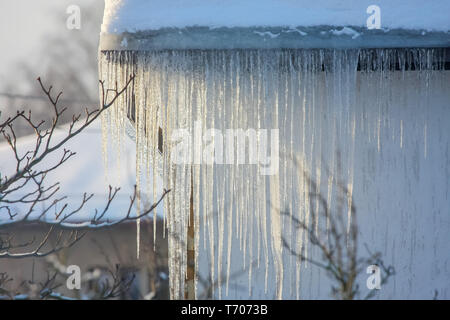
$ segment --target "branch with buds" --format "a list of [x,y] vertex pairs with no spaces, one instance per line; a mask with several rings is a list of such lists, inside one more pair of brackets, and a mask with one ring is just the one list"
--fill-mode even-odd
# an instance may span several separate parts
[[[307,171],[303,171],[303,178],[311,191],[307,194],[310,198],[309,205],[310,217],[308,221],[296,217],[290,212],[282,212],[283,216],[291,221],[293,226],[301,237],[309,240],[311,247],[318,250],[319,257],[308,253],[305,246],[300,247],[293,245],[290,239],[283,237],[282,241],[284,248],[301,262],[305,262],[325,271],[333,283],[332,288],[332,295],[338,299],[349,300],[359,298],[361,293],[357,281],[357,277],[365,272],[366,268],[371,265],[378,265],[382,273],[380,285],[387,283],[388,279],[395,274],[394,266],[386,266],[381,257],[381,252],[372,253],[366,245],[368,256],[360,256],[358,250],[359,233],[357,221],[357,212],[352,195],[346,183],[340,179],[339,174],[341,170],[340,159],[341,154],[337,153],[337,174],[333,175],[326,169],[327,173],[331,178],[332,186],[336,191],[336,203],[333,207],[326,196],[321,193],[316,182]],[[370,299],[376,294],[373,289],[363,299]],[[294,159],[294,164],[298,167],[302,167],[298,160]]]
[[[34,119],[31,112],[19,111],[14,115],[0,122],[0,132],[10,149],[14,163],[14,169],[12,173],[7,175],[0,172],[0,230],[12,227],[17,224],[42,224],[49,229],[38,242],[33,236],[33,239],[24,243],[14,243],[14,237],[7,233],[0,233],[0,259],[20,259],[34,257],[38,258],[47,256],[74,245],[90,230],[109,227],[125,222],[144,218],[158,206],[170,190],[164,190],[161,196],[157,202],[141,210],[138,215],[133,214],[133,208],[138,197],[138,190],[134,186],[134,192],[131,196],[125,217],[121,219],[110,221],[108,215],[110,208],[120,189],[110,186],[105,206],[100,210],[96,209],[93,218],[88,221],[73,222],[75,216],[86,209],[86,205],[94,195],[85,193],[76,208],[69,208],[67,201],[67,196],[57,196],[60,189],[60,182],[52,183],[47,183],[47,176],[62,166],[75,156],[75,152],[65,148],[68,142],[78,135],[98,119],[100,115],[111,107],[121,95],[125,94],[136,77],[131,75],[123,87],[118,89],[117,83],[115,89],[105,89],[105,81],[100,81],[101,95],[100,107],[90,110],[86,109],[83,118],[81,113],[73,116],[66,133],[61,137],[55,138],[56,129],[62,124],[62,116],[67,112],[67,108],[59,106],[63,93],[52,94],[52,86],[47,87],[39,77],[37,80],[51,107],[52,119],[48,129],[43,129],[45,122]],[[31,150],[21,150],[19,141],[15,129],[19,121],[34,131],[34,139]],[[50,155],[59,153],[56,163],[44,166]],[[5,290],[4,286],[9,280],[6,275],[0,275],[0,291]],[[19,204],[24,209],[20,212],[14,210],[14,206]],[[49,239],[55,237],[56,241],[50,243]],[[49,217],[49,212],[54,212],[54,216]]]

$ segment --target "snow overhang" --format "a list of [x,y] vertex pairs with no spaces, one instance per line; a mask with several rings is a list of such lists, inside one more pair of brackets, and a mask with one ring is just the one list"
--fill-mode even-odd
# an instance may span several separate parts
[[100,44],[101,50],[151,50],[174,49],[272,49],[276,48],[297,49],[330,48],[342,49],[355,48],[416,48],[420,47],[435,48],[450,47],[450,32],[427,32],[415,30],[398,29],[386,31],[382,30],[369,30],[359,27],[345,27],[319,26],[317,27],[298,27],[294,28],[278,27],[223,27],[219,28],[201,27],[167,28],[133,32],[125,32],[118,34],[102,34]]
[[286,48],[373,48],[438,47],[450,47],[450,20],[447,15],[450,10],[450,0],[435,0],[431,2],[425,2],[421,0],[378,0],[376,4],[380,11],[380,28],[368,30],[367,20],[371,14],[367,13],[370,6],[374,4],[372,0],[318,0],[314,1],[304,0],[193,0],[188,2],[180,0],[106,0],[105,13],[102,28],[100,50],[148,50],[171,49],[233,49]]

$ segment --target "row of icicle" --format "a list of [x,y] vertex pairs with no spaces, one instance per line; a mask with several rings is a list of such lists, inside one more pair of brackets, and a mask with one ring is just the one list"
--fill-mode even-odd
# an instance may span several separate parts
[[[283,238],[297,251],[310,254],[306,232],[293,228],[291,215],[307,224],[320,208],[319,201],[310,197],[311,192],[324,193],[330,210],[335,200],[337,175],[341,173],[348,186],[347,222],[350,226],[355,172],[354,167],[359,145],[357,141],[376,146],[378,152],[384,143],[393,143],[402,149],[406,141],[404,120],[389,116],[396,110],[390,110],[389,89],[393,81],[412,81],[406,70],[412,66],[424,70],[423,83],[430,81],[430,70],[443,67],[436,64],[436,51],[413,49],[403,52],[392,50],[233,50],[227,51],[211,50],[136,52],[107,51],[100,54],[101,75],[107,87],[122,86],[131,74],[137,75],[131,86],[103,118],[103,140],[113,139],[116,151],[120,149],[128,119],[134,123],[136,146],[136,181],[139,192],[137,211],[157,200],[163,187],[172,190],[164,200],[164,231],[168,237],[170,291],[172,300],[183,298],[186,272],[186,235],[189,222],[195,225],[196,271],[203,274],[209,273],[213,296],[221,298],[229,295],[230,282],[236,270],[246,269],[250,296],[254,271],[263,269],[265,292],[271,291],[278,299],[283,297],[283,284],[289,283],[296,296],[300,297],[301,270],[308,265],[287,254],[283,245]],[[258,165],[250,164],[215,165],[175,164],[170,153],[177,141],[172,140],[174,130],[184,128],[192,131],[196,123],[201,123],[202,134],[212,127],[224,133],[228,129],[279,129],[279,169],[276,175],[262,175]],[[194,221],[189,221],[191,182],[194,194]],[[304,173],[316,181],[316,190],[311,190]],[[163,131],[163,153],[158,152],[158,136]],[[329,221],[320,220],[316,227],[329,228]],[[199,264],[201,258],[210,265],[209,271]],[[397,95],[396,99],[407,99],[408,91]],[[163,186],[157,185],[156,176],[162,177]],[[425,101],[411,101],[421,107]],[[427,130],[424,122],[425,145]],[[401,71],[390,71],[397,66]],[[239,251],[242,257],[236,260]],[[341,167],[338,173],[338,159]],[[138,244],[140,240],[138,223]]]

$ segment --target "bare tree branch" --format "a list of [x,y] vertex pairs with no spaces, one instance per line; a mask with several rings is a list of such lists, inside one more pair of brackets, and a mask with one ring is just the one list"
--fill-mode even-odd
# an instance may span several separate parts
[[[32,113],[22,111],[0,122],[0,132],[9,147],[14,163],[14,170],[10,175],[0,174],[0,229],[10,228],[17,224],[24,225],[41,224],[49,228],[36,244],[36,237],[24,243],[15,243],[14,237],[6,233],[0,233],[0,259],[16,259],[49,257],[63,249],[72,247],[90,230],[110,227],[125,222],[144,218],[158,206],[170,190],[164,190],[158,201],[136,214],[132,211],[138,196],[138,191],[135,185],[125,216],[119,219],[108,219],[108,212],[120,189],[109,186],[109,192],[103,210],[95,210],[93,218],[87,221],[75,221],[76,215],[86,208],[86,204],[92,199],[93,194],[84,194],[78,206],[69,209],[66,196],[57,197],[61,186],[59,182],[48,184],[46,179],[48,174],[55,171],[77,154],[65,148],[68,142],[86,129],[104,112],[109,109],[134,81],[135,76],[131,75],[122,88],[105,89],[105,81],[100,81],[101,93],[101,103],[99,107],[92,110],[85,109],[84,119],[81,114],[73,115],[66,133],[56,140],[55,133],[68,109],[59,105],[63,93],[52,94],[52,86],[47,87],[38,77],[39,85],[51,107],[52,119],[48,129],[43,129],[46,121],[37,121],[32,117]],[[0,299],[52,299],[67,300],[71,299],[56,292],[56,275],[49,276],[45,282],[38,284],[31,281],[29,285],[40,290],[33,289],[33,294],[20,294],[11,292],[4,288],[11,280],[6,273],[0,273]],[[116,270],[110,271],[112,282],[105,285],[102,290],[101,299],[114,298],[131,284],[132,280],[123,282],[117,265]],[[31,150],[22,150],[16,134],[16,126],[20,120],[35,133]],[[61,152],[55,164],[47,164],[49,155]],[[12,207],[17,204],[24,206],[23,212],[19,212]],[[54,218],[49,218],[49,210],[55,210]]]
[[[333,185],[336,186],[337,202],[333,208],[326,197],[319,192],[309,192],[311,220],[307,222],[300,220],[289,212],[283,212],[284,216],[292,221],[294,228],[301,232],[296,233],[308,238],[313,248],[317,248],[321,256],[321,260],[307,254],[304,245],[299,252],[286,238],[282,238],[283,245],[289,253],[301,261],[309,263],[327,272],[333,282],[332,293],[337,299],[354,299],[360,296],[360,290],[356,280],[359,275],[364,272],[366,267],[370,265],[379,265],[383,272],[380,284],[385,284],[395,273],[393,266],[386,266],[381,258],[381,253],[373,253],[366,247],[369,257],[359,257],[358,250],[358,236],[357,213],[352,196],[349,192],[347,185],[336,175],[333,180]],[[319,190],[316,183],[310,176],[308,172],[304,171],[303,177],[312,190]],[[320,225],[319,220],[320,215],[327,221],[325,229]],[[371,299],[376,293],[372,290],[364,299]],[[351,221],[347,221],[346,209],[350,211]],[[340,171],[340,155],[337,154],[338,171]],[[301,165],[294,159],[295,166]],[[350,195],[352,199],[348,201]]]

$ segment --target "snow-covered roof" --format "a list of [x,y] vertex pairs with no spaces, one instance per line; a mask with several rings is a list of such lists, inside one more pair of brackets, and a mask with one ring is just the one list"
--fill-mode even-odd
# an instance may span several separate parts
[[450,31],[450,20],[448,16],[450,9],[450,0],[434,0],[430,1],[416,0],[314,0],[192,0],[188,1],[182,0],[105,0],[105,13],[102,29],[102,33],[115,33],[154,30],[170,27],[189,27],[193,26],[218,27],[266,27],[275,26],[296,27],[303,26],[307,27],[323,25],[365,27],[368,15],[366,11],[369,6],[375,4],[381,8],[382,27],[386,29],[417,29],[431,31]]
[[[68,142],[64,147],[76,153],[76,155],[54,171],[49,173],[46,179],[46,187],[60,181],[60,190],[57,194],[56,199],[67,195],[67,199],[58,206],[59,210],[63,204],[68,203],[67,213],[79,206],[85,192],[89,194],[93,192],[94,196],[82,210],[66,222],[82,222],[91,220],[97,208],[101,213],[108,197],[108,185],[121,188],[104,219],[113,222],[125,217],[130,203],[129,197],[133,194],[134,186],[136,182],[135,161],[135,143],[125,135],[122,141],[123,148],[120,158],[120,163],[110,155],[107,169],[102,160],[102,136],[100,122],[98,121]],[[5,141],[0,144],[0,172],[4,175],[9,175],[16,169],[13,154]],[[18,139],[19,150],[32,150],[36,139],[32,135]],[[61,156],[62,150],[49,155],[42,164],[41,168],[47,168],[55,164]],[[56,129],[53,140],[58,142],[67,132],[67,125]],[[19,214],[18,218],[28,209],[30,205],[16,204],[11,206],[13,210]],[[29,218],[36,218],[40,213],[41,209],[51,204],[54,197],[48,201],[37,206],[34,214]],[[0,224],[10,222],[7,214],[0,214]],[[158,216],[162,217],[163,206],[161,202],[157,209]],[[48,213],[46,219],[49,221],[53,220],[55,211]],[[162,182],[158,180],[158,186],[162,186]],[[22,192],[17,190],[16,196]],[[28,190],[22,190],[23,195]]]
[[[425,1],[421,0],[314,0],[193,0],[189,1],[179,0],[106,0],[102,33],[101,50],[107,49],[190,48],[305,47],[378,47],[433,46],[446,47],[450,46],[450,20],[448,16],[450,9],[450,0]],[[380,8],[380,29],[367,29],[368,7],[375,4]]]

